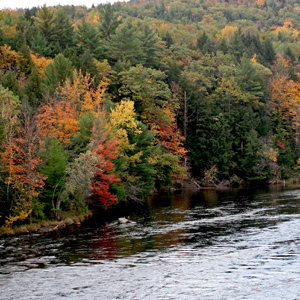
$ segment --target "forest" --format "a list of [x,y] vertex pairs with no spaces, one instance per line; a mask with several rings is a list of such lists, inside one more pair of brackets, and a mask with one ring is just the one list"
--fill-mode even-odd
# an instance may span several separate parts
[[107,209],[121,202],[139,202],[155,191],[166,191],[172,188],[181,188],[190,180],[205,186],[255,186],[279,182],[286,179],[298,177],[300,166],[300,79],[299,69],[300,49],[300,2],[292,0],[217,0],[213,1],[203,0],[146,0],[94,5],[90,8],[83,6],[46,6],[0,11],[0,227],[10,231],[13,226],[48,219],[60,219],[67,215],[88,214],[90,210]]

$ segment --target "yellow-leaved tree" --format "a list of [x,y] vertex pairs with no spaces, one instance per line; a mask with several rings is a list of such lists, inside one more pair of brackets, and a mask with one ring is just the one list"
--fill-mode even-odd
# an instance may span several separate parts
[[269,82],[268,89],[270,97],[270,101],[269,103],[273,112],[278,112],[280,116],[289,127],[295,132],[296,138],[296,142],[299,143],[300,139],[300,83],[288,78],[288,75],[278,73],[271,77]]
[[110,119],[110,123],[112,127],[119,142],[121,149],[125,151],[135,146],[130,144],[128,137],[128,133],[137,134],[141,133],[141,131],[138,127],[138,121],[136,120],[134,108],[134,102],[129,100],[123,100],[118,104],[116,105],[115,109],[111,109]]

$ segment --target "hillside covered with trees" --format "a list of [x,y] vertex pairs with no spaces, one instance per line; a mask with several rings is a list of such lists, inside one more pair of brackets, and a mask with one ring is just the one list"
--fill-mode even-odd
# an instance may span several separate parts
[[48,218],[61,218],[63,211],[70,211],[74,214],[84,214],[90,206],[107,208],[121,201],[141,201],[153,190],[167,190],[192,177],[208,185],[216,185],[225,180],[234,186],[264,184],[297,176],[300,165],[300,78],[299,70],[300,48],[300,3],[292,0],[222,1],[191,0],[163,1],[133,1],[126,3],[98,5],[91,8],[70,6],[45,7],[0,11],[0,203],[1,211],[0,224],[10,228],[14,223],[30,222]]

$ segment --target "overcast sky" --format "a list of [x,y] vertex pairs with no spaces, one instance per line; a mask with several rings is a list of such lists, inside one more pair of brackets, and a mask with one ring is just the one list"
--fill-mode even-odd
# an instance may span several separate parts
[[0,10],[5,8],[9,8],[13,9],[18,8],[31,8],[35,6],[37,7],[39,6],[43,6],[44,3],[48,6],[53,6],[61,4],[62,5],[84,5],[89,8],[94,4],[95,6],[100,3],[117,2],[113,0],[0,0]]

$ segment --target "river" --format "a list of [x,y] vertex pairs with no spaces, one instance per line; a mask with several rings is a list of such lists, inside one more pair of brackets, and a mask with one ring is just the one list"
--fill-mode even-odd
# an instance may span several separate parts
[[280,188],[267,189],[223,191],[209,190],[187,190],[154,197],[145,205],[123,215],[137,223],[119,225],[116,220],[89,222],[79,227],[71,226],[63,230],[49,233],[31,234],[0,239],[0,299],[89,299],[109,300],[113,299],[148,300],[176,299],[180,300],[207,299],[273,299],[300,299],[300,190]]

